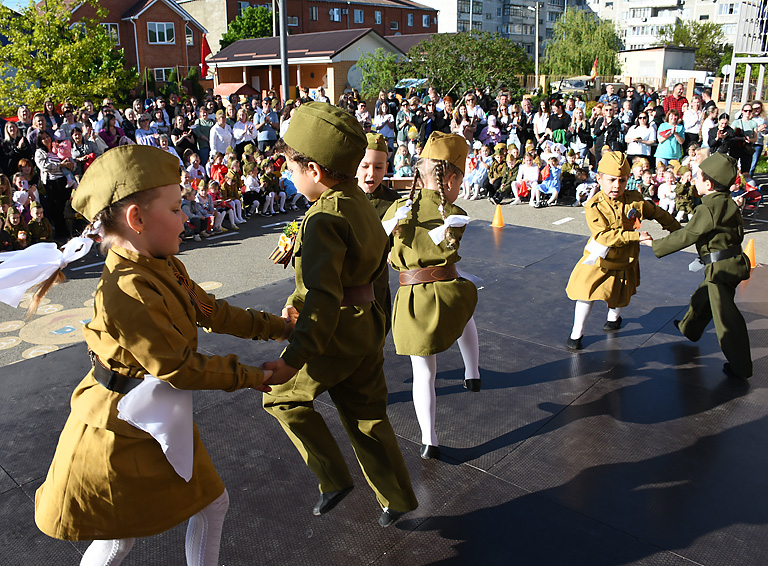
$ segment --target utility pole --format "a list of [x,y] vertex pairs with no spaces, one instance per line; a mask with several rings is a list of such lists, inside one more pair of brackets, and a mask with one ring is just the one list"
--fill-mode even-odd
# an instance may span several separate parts
[[279,13],[280,33],[279,44],[280,48],[281,66],[282,102],[282,106],[289,97],[289,78],[287,40],[287,0],[279,0]]
[[539,14],[540,2],[535,0],[535,8],[527,5],[527,9],[535,12],[535,68],[536,88],[539,88]]

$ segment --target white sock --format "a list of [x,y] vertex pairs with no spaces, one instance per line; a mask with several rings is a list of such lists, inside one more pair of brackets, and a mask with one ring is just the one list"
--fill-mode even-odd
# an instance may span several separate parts
[[134,545],[134,538],[128,539],[102,540],[93,541],[86,550],[80,563],[80,566],[117,566],[121,564]]
[[607,321],[609,322],[613,322],[617,321],[620,315],[622,308],[623,307],[618,307],[620,308],[609,308],[607,317]]
[[465,379],[480,379],[479,368],[479,342],[477,328],[473,317],[471,317],[467,323],[462,334],[457,341],[465,366]]
[[186,552],[187,566],[217,566],[224,519],[228,509],[229,503],[228,494],[226,488],[222,495],[202,510],[190,518],[186,534],[185,548]]
[[590,314],[593,306],[593,301],[576,301],[574,316],[574,322],[570,338],[574,340],[581,338],[583,335],[585,322]]
[[416,415],[420,426],[422,437],[422,444],[437,446],[438,442],[435,427],[436,397],[435,389],[436,367],[436,355],[428,356],[410,356],[413,372],[413,398]]

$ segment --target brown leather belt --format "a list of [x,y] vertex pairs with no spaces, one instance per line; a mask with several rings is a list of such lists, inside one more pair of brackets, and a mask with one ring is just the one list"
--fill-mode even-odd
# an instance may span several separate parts
[[344,294],[342,299],[341,306],[352,306],[364,304],[375,300],[373,283],[369,283],[363,285],[351,287],[344,287],[343,290]]
[[108,390],[120,393],[125,394],[143,382],[143,378],[137,378],[125,376],[107,368],[101,361],[95,353],[89,350],[89,355],[93,368],[93,375],[96,380]]
[[401,271],[399,273],[399,281],[401,286],[412,285],[442,281],[455,280],[458,276],[457,269],[455,264],[451,264],[446,266],[435,266],[417,269]]

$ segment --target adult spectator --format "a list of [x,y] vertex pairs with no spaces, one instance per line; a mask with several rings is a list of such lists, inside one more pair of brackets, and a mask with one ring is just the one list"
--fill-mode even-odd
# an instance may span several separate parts
[[43,114],[47,123],[47,130],[52,131],[56,131],[61,123],[61,116],[56,112],[54,104],[51,98],[47,98],[44,102],[44,107]]
[[656,163],[662,163],[666,165],[672,160],[680,160],[683,155],[682,147],[684,143],[684,128],[680,121],[680,115],[677,110],[672,109],[667,112],[666,121],[662,123],[657,132],[658,145],[655,153]]
[[357,120],[360,124],[366,133],[370,132],[372,124],[372,120],[370,114],[367,109],[367,103],[363,100],[357,103],[357,108],[355,111],[354,115]]
[[141,99],[135,98],[132,103],[132,107],[137,117],[141,115],[145,110],[142,103]]
[[30,146],[35,147],[37,146],[37,138],[40,132],[46,131],[52,139],[53,135],[53,130],[48,129],[48,125],[43,114],[41,113],[36,113],[32,119],[32,127],[28,128],[26,136],[30,144]]
[[316,93],[314,99],[319,102],[324,102],[329,104],[331,103],[330,99],[326,96],[324,87],[322,86],[321,86],[316,89]]
[[712,89],[707,87],[702,90],[701,99],[702,97],[702,104],[704,108],[711,102],[714,104],[714,102],[712,99]]
[[150,117],[148,113],[139,114],[138,121],[138,126],[135,131],[135,140],[138,145],[149,145],[157,147],[159,146],[157,139],[159,135],[150,125]]
[[587,155],[589,150],[593,144],[593,140],[590,126],[585,116],[584,110],[580,107],[576,107],[573,113],[573,117],[566,131],[566,138],[570,147],[577,155],[579,160],[583,160]]
[[72,158],[75,164],[75,168],[73,172],[78,181],[84,172],[86,164],[90,164],[95,158],[98,153],[98,149],[91,141],[87,140],[83,137],[83,133],[81,127],[75,127],[72,131]]
[[104,118],[102,129],[98,132],[100,137],[103,139],[109,149],[115,148],[120,144],[120,140],[124,137],[124,133],[122,129],[117,126],[115,116],[111,113],[107,113]]
[[395,119],[396,129],[396,139],[398,145],[407,145],[409,140],[408,135],[408,131],[411,125],[411,120],[415,112],[412,112],[408,101],[403,101]]
[[652,147],[656,141],[656,132],[649,124],[649,117],[646,111],[641,110],[635,121],[634,125],[630,127],[625,136],[625,140],[627,143],[627,154],[630,159],[633,160],[639,157],[650,157],[652,151]]
[[75,121],[75,117],[73,111],[68,108],[63,112],[63,119],[61,124],[59,127],[59,131],[61,131],[67,139],[72,139],[72,129],[76,127],[80,127],[82,132],[82,125]]
[[436,103],[430,99],[425,103],[423,115],[419,127],[419,143],[423,146],[433,131],[442,131],[443,123],[442,114],[436,110]]
[[510,100],[508,91],[504,90],[501,90],[497,97],[496,105],[497,117],[501,118],[501,112],[502,107],[506,107],[509,113]]
[[[164,122],[169,125],[171,124],[171,117],[168,112],[166,106],[166,99],[162,96],[158,96],[155,100],[155,105],[157,109],[161,110],[163,114]],[[162,133],[167,133],[165,132],[159,132]]]
[[387,108],[387,102],[386,95],[385,91],[381,90],[380,89],[377,99],[375,103],[374,112],[374,118],[379,112],[379,108],[383,105]]
[[395,128],[395,119],[393,115],[389,113],[389,108],[387,103],[384,101],[378,105],[373,121],[373,125],[377,132],[385,137],[391,155],[394,150]]
[[551,112],[547,122],[546,131],[548,136],[553,142],[565,145],[569,142],[566,138],[566,131],[571,122],[571,118],[564,110],[562,100],[554,100],[551,105]]
[[601,158],[603,147],[606,146],[612,151],[624,151],[624,146],[621,134],[621,122],[615,114],[615,110],[613,104],[604,104],[602,111],[602,115],[596,119],[593,132],[595,140],[594,148],[596,160],[599,162]]
[[708,135],[708,145],[711,152],[717,152],[729,154],[732,142],[735,136],[733,128],[729,124],[730,121],[728,113],[724,113],[719,116],[716,128],[712,128]]
[[255,127],[258,132],[257,137],[259,151],[263,153],[268,146],[274,147],[277,138],[277,133],[279,126],[279,116],[272,108],[270,97],[262,99],[262,105],[258,112],[254,115],[254,120]]
[[665,97],[663,103],[664,113],[667,117],[670,110],[677,110],[678,116],[682,116],[683,112],[683,104],[689,104],[688,99],[683,94],[684,90],[684,86],[682,83],[678,83],[673,86],[672,94]]
[[228,147],[233,146],[234,142],[234,138],[231,127],[226,122],[226,116],[224,110],[217,110],[216,115],[215,123],[210,129],[210,134],[209,143],[212,154],[218,153],[225,154]]
[[[734,146],[738,145],[739,137],[739,130],[743,131],[744,147],[738,150],[742,173],[752,172],[752,158],[754,155],[754,149],[758,139],[758,125],[757,121],[753,119],[753,109],[751,103],[747,103],[742,108],[742,112],[740,118],[734,121],[731,125],[736,135],[734,142]],[[732,156],[736,157],[732,152]]]
[[444,133],[451,133],[451,123],[453,119],[454,111],[453,99],[447,94],[443,99],[443,110],[441,111],[442,117],[442,127],[441,131]]
[[[289,100],[286,103],[281,114],[280,121],[279,138],[282,139],[288,128],[294,111],[298,106],[293,102]],[[297,103],[300,104],[299,99],[297,99]]]
[[127,138],[134,142],[136,141],[135,136],[137,125],[137,116],[133,109],[129,107],[125,111],[123,120],[121,124],[124,134]]
[[573,98],[569,98],[565,100],[564,109],[567,115],[568,114],[572,119],[574,111],[576,107],[575,101]]
[[478,127],[484,126],[486,121],[486,113],[478,103],[478,98],[473,92],[469,92],[465,98],[465,103],[468,116],[477,120]]
[[170,131],[171,127],[169,122],[167,122],[166,117],[166,112],[161,108],[156,108],[152,114],[153,118],[152,122],[150,124],[151,128],[156,132],[161,135],[167,135]]
[[225,112],[227,124],[231,127],[233,127],[237,121],[237,108],[234,104],[230,104],[225,107]]
[[486,116],[490,112],[491,106],[491,102],[487,96],[485,96],[485,92],[481,89],[474,89],[475,94],[476,98],[476,103],[483,111]]
[[91,123],[95,123],[98,119],[98,114],[95,108],[93,102],[89,99],[83,100],[83,108],[88,112],[88,116]]
[[63,162],[53,151],[51,136],[43,129],[37,136],[37,143],[34,160],[40,172],[43,191],[39,191],[43,200],[44,209],[54,228],[54,237],[58,240],[65,240],[70,238],[64,216],[64,208],[70,198],[71,188],[67,187],[67,181],[62,170],[62,166],[75,170],[75,162],[68,160]]
[[528,140],[534,140],[535,138],[533,121],[534,113],[533,103],[529,97],[524,97],[521,103],[522,113],[518,126],[518,134],[521,144],[521,155],[522,153],[522,149]]
[[426,105],[430,101],[434,103],[436,110],[441,111],[443,108],[443,103],[435,88],[430,86],[427,95],[423,98],[422,102]]
[[702,121],[701,132],[702,147],[709,148],[709,135],[712,129],[716,128],[719,110],[715,104],[708,104],[704,110],[704,117]]
[[[234,139],[237,158],[241,160],[244,149],[247,145],[255,142],[257,138],[257,133],[255,124],[248,118],[248,113],[244,105],[237,112],[237,121],[232,128]],[[174,138],[173,144],[179,154],[183,156],[183,151],[180,151]]]
[[619,96],[615,94],[615,86],[610,84],[606,86],[606,92],[599,97],[598,102],[602,103],[604,106],[609,105],[615,104],[618,106],[620,105],[620,101]]
[[167,106],[166,110],[173,123],[175,118],[175,117],[184,113],[183,105],[179,104],[178,99],[178,95],[175,93],[170,93],[168,99]]
[[[170,137],[174,148],[186,166],[188,163],[188,155],[193,153],[198,154],[197,140],[196,135],[189,126],[184,114],[175,115],[174,122],[174,127],[171,131]],[[244,109],[241,111],[248,117]]]
[[750,174],[753,175],[759,159],[764,151],[765,139],[765,132],[767,127],[766,119],[763,115],[763,106],[761,101],[757,100],[752,102],[752,119],[756,122],[757,126],[756,130],[757,134],[757,139],[753,146],[754,152],[750,170]]
[[208,161],[210,153],[210,131],[215,122],[214,120],[210,118],[209,112],[207,107],[204,106],[199,108],[197,114],[198,118],[194,122],[192,129],[197,137],[198,151],[201,163],[205,165]]
[[395,95],[394,90],[390,89],[387,92],[387,103],[388,109],[390,114],[394,117],[396,116],[399,110],[399,102]]
[[700,142],[700,131],[704,115],[701,109],[701,103],[699,98],[694,96],[689,106],[684,112],[682,117],[685,134],[685,141],[683,151],[687,152],[688,148],[691,144]]
[[479,120],[475,117],[469,115],[466,105],[462,104],[457,107],[457,112],[452,122],[452,133],[461,135],[471,144],[474,139],[475,134],[479,126]]
[[533,129],[535,138],[534,141],[537,146],[541,145],[547,138],[547,126],[549,119],[550,111],[550,107],[549,103],[546,99],[542,99],[539,103],[539,108],[533,118]]
[[631,109],[634,116],[637,116],[646,109],[652,98],[646,92],[645,84],[640,83],[635,86],[635,91],[631,101]]
[[29,143],[26,137],[21,132],[16,122],[9,122],[5,123],[4,133],[4,137],[0,154],[0,170],[9,178],[18,171],[18,163],[20,159],[24,158],[32,160],[34,153],[34,149]]

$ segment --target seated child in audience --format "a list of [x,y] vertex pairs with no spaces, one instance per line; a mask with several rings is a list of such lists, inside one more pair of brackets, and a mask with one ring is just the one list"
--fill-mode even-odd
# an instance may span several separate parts
[[44,217],[44,213],[42,205],[38,202],[32,202],[30,206],[32,218],[28,225],[29,233],[33,244],[41,242],[53,242],[53,228],[49,220]]
[[17,208],[12,206],[8,208],[4,225],[4,230],[8,233],[11,238],[11,245],[12,249],[17,250],[23,249],[32,244],[29,237],[27,223],[22,218],[21,214]]
[[191,153],[189,159],[190,164],[187,168],[187,171],[192,179],[200,179],[207,180],[207,176],[205,168],[201,164],[199,155],[196,153]]
[[675,206],[675,200],[676,196],[675,191],[677,180],[671,168],[665,170],[664,177],[664,182],[658,186],[658,190],[659,206],[671,214],[674,214]]
[[[533,193],[532,200],[536,201],[536,207],[551,206],[556,204],[561,187],[561,169],[559,165],[559,157],[555,154],[551,154],[547,159],[547,164],[549,168],[549,174],[546,179],[538,183],[537,187]],[[545,202],[542,195],[547,195],[550,197]]]
[[700,148],[696,150],[696,155],[691,161],[689,165],[691,169],[693,179],[697,178],[700,167],[701,162],[705,159],[710,156],[710,148]]
[[9,195],[2,194],[0,197],[0,230],[4,226],[6,217],[7,217],[7,213],[10,207],[11,199]]
[[679,180],[676,185],[675,190],[676,195],[675,202],[675,208],[677,212],[676,220],[681,223],[684,219],[687,223],[694,211],[695,201],[695,191],[692,182],[692,174],[689,167],[683,166],[678,169]]
[[494,149],[493,157],[488,170],[486,179],[483,185],[482,185],[490,199],[497,203],[501,203],[502,194],[499,192],[498,201],[496,196],[507,173],[506,154],[507,149],[505,143],[498,143]]
[[576,200],[572,206],[581,206],[595,195],[600,190],[596,175],[593,171],[586,167],[582,167],[577,170],[576,175],[576,180],[577,184],[576,191]]
[[626,186],[626,190],[634,190],[641,191],[642,179],[642,173],[643,169],[642,164],[636,161],[632,166],[631,173]]
[[184,231],[184,237],[192,236],[195,241],[201,241],[201,237],[207,237],[210,235],[207,231],[207,218],[198,208],[195,199],[196,195],[196,191],[190,187],[182,190],[182,198],[181,209],[187,217],[187,220]]
[[215,181],[219,184],[223,182],[228,170],[227,166],[224,163],[224,156],[221,152],[216,152],[210,162],[210,167],[209,178]]
[[251,162],[246,159],[243,165],[243,171],[244,175],[243,179],[244,187],[243,200],[244,214],[245,218],[249,218],[254,211],[258,211],[259,206],[263,200],[262,188],[258,178],[258,169],[255,163]]
[[646,169],[642,171],[641,182],[639,189],[645,199],[656,202],[658,201],[657,194],[657,184],[656,184],[652,173],[650,169]]
[[476,200],[480,198],[480,191],[488,177],[489,169],[493,161],[493,157],[490,152],[490,147],[487,145],[482,145],[475,159],[475,168],[467,174],[462,184],[467,187],[469,192],[468,200]]
[[235,220],[235,216],[233,208],[227,203],[220,190],[220,186],[218,182],[212,180],[208,185],[208,194],[213,199],[213,203],[216,210],[225,214],[225,218],[229,220],[230,228],[234,230],[239,230],[239,229]]
[[289,204],[288,207],[292,210],[298,210],[299,207],[297,203],[303,198],[303,194],[299,193],[295,185],[292,180],[292,172],[288,169],[284,163],[282,167],[282,170],[280,178],[280,184],[286,194],[286,198]]
[[516,179],[511,186],[515,199],[511,204],[516,205],[521,203],[521,197],[531,194],[530,205],[535,206],[533,195],[538,190],[539,170],[534,161],[535,155],[531,152],[527,152],[523,158],[523,162],[519,167]]
[[655,179],[657,186],[665,182],[665,173],[667,168],[663,163],[659,162],[656,167],[656,172]]
[[279,178],[274,172],[274,162],[270,159],[266,159],[262,164],[264,172],[260,177],[260,181],[265,191],[270,197],[268,206],[265,204],[262,214],[265,216],[270,216],[276,214],[274,207],[275,202],[282,196],[282,202],[280,202],[280,210],[284,213],[285,192],[281,192],[280,187]]
[[573,149],[569,149],[566,153],[565,160],[561,167],[561,196],[575,196],[575,174],[579,166],[577,162],[577,154]]
[[399,145],[396,151],[394,159],[394,172],[393,177],[413,177],[413,169],[412,165],[413,161],[406,145]]
[[241,224],[246,222],[242,215],[243,208],[242,199],[243,186],[242,173],[240,161],[236,159],[232,159],[229,163],[229,169],[224,181],[220,184],[222,196],[233,209],[236,223]]
[[697,152],[700,148],[698,143],[692,142],[687,151],[687,155],[682,159],[681,164],[683,166],[691,167],[692,162],[695,160]]
[[205,181],[198,180],[195,200],[198,206],[198,210],[205,216],[207,221],[206,230],[216,233],[220,233],[227,230],[222,228],[222,223],[225,217],[225,213],[221,211],[216,210],[212,196],[208,193],[208,189]]

